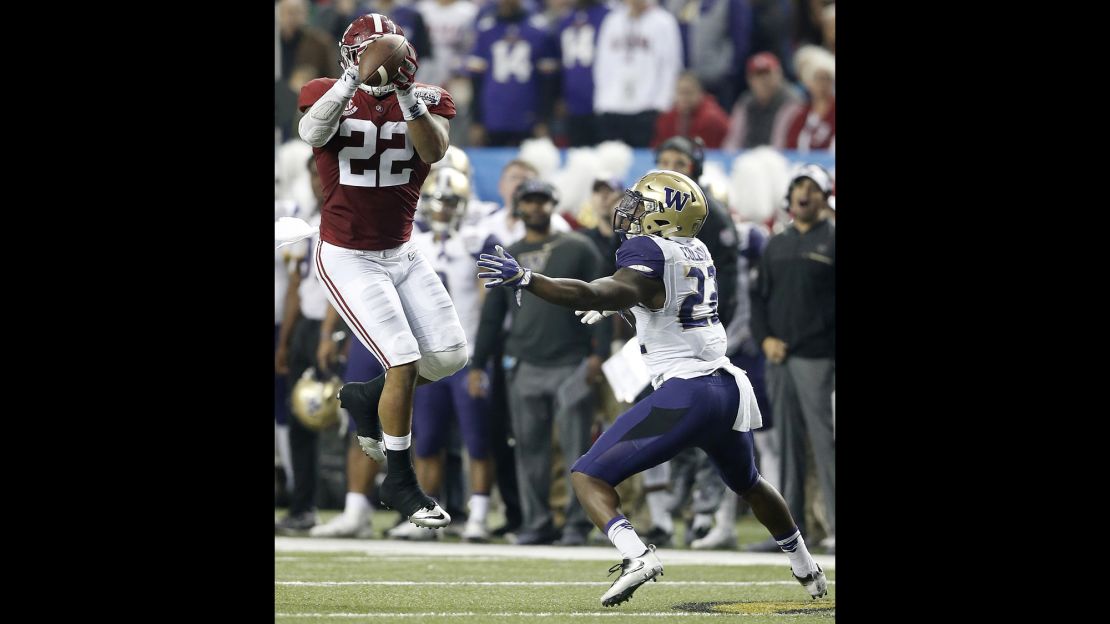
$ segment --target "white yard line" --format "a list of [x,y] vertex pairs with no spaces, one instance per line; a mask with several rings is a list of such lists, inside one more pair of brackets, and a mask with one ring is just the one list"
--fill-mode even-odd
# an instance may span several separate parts
[[[275,585],[320,587],[329,586],[608,586],[613,583],[606,581],[440,581],[275,581]],[[797,581],[666,581],[666,585],[687,586],[798,586]],[[836,584],[834,579],[828,584]]]
[[[482,544],[423,542],[409,542],[393,540],[365,540],[326,538],[275,537],[275,552],[284,554],[293,553],[361,553],[366,555],[368,563],[379,557],[425,558],[449,558],[470,557],[516,559],[541,559],[587,561],[615,561],[620,558],[613,547],[592,547],[522,546],[503,544]],[[785,553],[754,553],[734,551],[704,551],[660,549],[659,555],[664,564],[737,566],[746,565],[789,565]],[[835,569],[835,555],[814,555],[815,561],[825,569]]]
[[275,613],[276,618],[372,618],[377,619],[443,617],[517,617],[562,618],[589,617],[646,617],[651,618],[700,617],[732,617],[748,615],[757,615],[764,617],[769,615],[792,616],[806,614],[761,614],[671,611],[667,612],[633,612],[605,611],[603,612],[500,612],[494,613],[460,612],[393,613]]

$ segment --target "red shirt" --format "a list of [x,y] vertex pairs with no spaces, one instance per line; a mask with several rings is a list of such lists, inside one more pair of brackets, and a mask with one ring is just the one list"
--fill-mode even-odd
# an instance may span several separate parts
[[689,137],[700,137],[708,148],[715,149],[720,147],[728,131],[729,125],[729,117],[712,96],[705,95],[687,120],[682,119],[676,107],[662,114],[656,119],[655,132],[651,145],[653,148],[672,136],[681,135]]
[[[407,134],[407,127],[394,92],[380,99],[359,88],[343,113],[337,133],[322,147],[313,149],[324,192],[320,231],[321,240],[344,248],[364,250],[382,250],[396,248],[409,240],[416,206],[421,187],[431,167],[421,160]],[[415,83],[415,94],[424,100],[430,112],[449,119],[455,116],[456,110],[450,94],[437,86]],[[322,78],[311,81],[302,87],[298,100],[298,106],[302,112],[310,107],[335,83],[335,79]]]
[[830,105],[824,116],[818,117],[809,104],[796,115],[788,131],[785,148],[803,151],[829,149],[835,137],[835,99]]

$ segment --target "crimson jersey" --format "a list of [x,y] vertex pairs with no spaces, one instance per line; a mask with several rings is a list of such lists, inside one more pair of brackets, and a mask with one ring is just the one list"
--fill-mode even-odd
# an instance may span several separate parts
[[[409,240],[416,206],[421,187],[431,167],[416,153],[395,94],[391,93],[380,99],[359,88],[343,112],[336,134],[321,148],[313,148],[324,191],[320,236],[323,241],[344,248],[362,250],[382,250],[396,248]],[[438,87],[416,82],[415,94],[423,100],[431,112],[451,120],[457,111],[450,94]],[[337,81],[329,77],[311,81],[302,87],[297,106],[305,112]]]

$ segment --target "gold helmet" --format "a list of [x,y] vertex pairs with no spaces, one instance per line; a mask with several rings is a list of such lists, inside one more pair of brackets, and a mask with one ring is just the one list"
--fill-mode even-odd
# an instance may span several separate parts
[[339,377],[331,376],[323,380],[317,379],[315,368],[308,368],[292,389],[292,412],[304,426],[312,430],[319,431],[338,423],[339,407],[338,393],[342,383]]
[[463,173],[454,169],[444,167],[430,173],[422,187],[418,209],[420,210],[422,219],[437,233],[443,233],[447,231],[456,231],[466,211],[471,195],[469,178]]
[[441,168],[450,168],[461,172],[469,178],[471,175],[471,167],[469,159],[465,151],[453,145],[449,145],[442,159],[431,164],[430,171],[434,172]]
[[656,234],[664,238],[695,236],[701,228],[705,220],[708,208],[706,198],[701,188],[688,176],[674,171],[654,170],[645,175],[630,189],[626,190],[613,215],[613,229],[620,234],[630,236],[646,234]]

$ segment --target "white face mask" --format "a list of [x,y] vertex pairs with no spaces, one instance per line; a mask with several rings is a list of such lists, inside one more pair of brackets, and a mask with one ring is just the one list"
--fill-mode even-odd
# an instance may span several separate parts
[[381,98],[396,90],[396,86],[391,83],[380,87],[373,87],[363,84],[358,87],[368,92],[376,97]]

